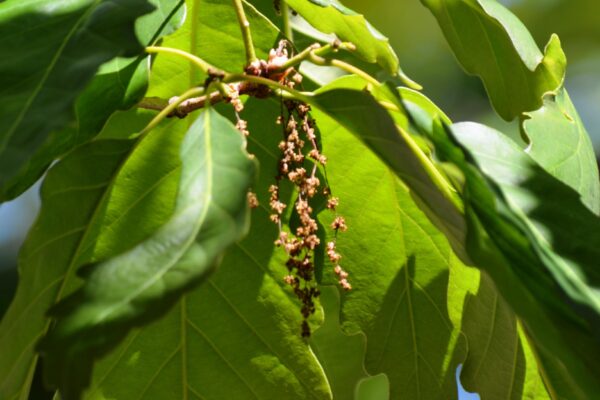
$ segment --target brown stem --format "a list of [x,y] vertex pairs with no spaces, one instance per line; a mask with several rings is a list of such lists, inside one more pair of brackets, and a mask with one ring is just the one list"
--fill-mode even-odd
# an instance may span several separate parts
[[216,104],[224,99],[223,95],[219,92],[214,92],[209,95],[198,97],[191,98],[182,102],[169,116],[170,117],[175,116],[179,118],[184,118],[190,113],[198,109],[204,108],[208,101],[212,105]]

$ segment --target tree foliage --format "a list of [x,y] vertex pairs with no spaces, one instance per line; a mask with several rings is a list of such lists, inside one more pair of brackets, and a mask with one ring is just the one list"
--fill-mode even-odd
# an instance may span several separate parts
[[[19,255],[19,288],[0,324],[0,399],[29,399],[35,377],[41,373],[47,387],[63,399],[400,399],[452,399],[458,396],[455,372],[460,364],[465,387],[487,399],[591,399],[599,393],[600,347],[600,272],[600,181],[590,139],[564,87],[566,57],[555,34],[542,52],[519,19],[494,0],[425,0],[466,73],[480,76],[496,112],[508,121],[518,117],[526,148],[498,131],[475,122],[453,123],[401,70],[398,57],[385,38],[363,16],[334,0],[35,0],[9,0],[0,4],[0,28],[8,55],[0,63],[0,202],[15,198],[43,175],[41,211]],[[332,67],[342,77],[330,80]]]

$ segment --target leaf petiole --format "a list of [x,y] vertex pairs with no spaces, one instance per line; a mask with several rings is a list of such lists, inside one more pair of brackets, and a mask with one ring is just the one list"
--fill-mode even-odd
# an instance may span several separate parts
[[294,42],[293,31],[291,26],[289,6],[285,0],[280,1],[280,11],[282,16],[283,28],[283,33],[286,38],[293,44]]
[[313,56],[322,56],[334,52],[338,51],[339,49],[353,51],[357,48],[352,43],[348,42],[342,42],[336,41],[336,42],[322,46],[317,43],[312,44],[291,58],[286,62],[278,69],[285,70],[291,67],[295,66],[299,64],[303,61],[308,60]]
[[241,30],[245,48],[246,52],[246,57],[247,65],[249,65],[257,61],[258,61],[252,40],[252,36],[250,28],[250,24],[247,18],[243,7],[242,0],[232,0],[237,16],[238,20]]
[[184,58],[190,61],[201,70],[207,74],[212,75],[222,73],[222,71],[200,58],[192,54],[182,50],[173,48],[165,47],[153,46],[149,46],[145,48],[145,52],[152,54],[158,54],[162,53],[176,55]]
[[369,83],[374,85],[378,85],[381,83],[366,72],[350,64],[340,60],[334,59],[327,59],[311,52],[309,59],[312,62],[317,65],[324,66],[333,66],[341,69],[351,74],[353,74],[363,79]]

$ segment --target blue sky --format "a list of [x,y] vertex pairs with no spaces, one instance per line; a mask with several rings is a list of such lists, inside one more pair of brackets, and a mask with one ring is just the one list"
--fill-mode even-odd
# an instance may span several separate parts
[[459,391],[459,400],[481,400],[479,395],[475,393],[471,393],[464,390],[460,381],[460,375],[462,368],[462,364],[457,368],[456,372],[456,376],[457,384]]

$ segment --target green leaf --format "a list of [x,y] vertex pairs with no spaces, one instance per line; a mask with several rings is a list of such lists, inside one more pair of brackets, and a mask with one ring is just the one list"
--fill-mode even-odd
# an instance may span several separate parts
[[[389,380],[391,399],[403,397],[414,399],[449,399],[458,397],[454,376],[456,368],[466,357],[465,341],[460,332],[460,325],[451,320],[450,309],[461,308],[464,295],[448,298],[449,272],[457,263],[444,236],[431,224],[412,198],[409,190],[398,179],[395,172],[369,151],[349,129],[324,113],[314,111],[322,136],[323,152],[328,156],[327,179],[333,195],[341,199],[337,211],[346,219],[349,229],[337,236],[337,248],[342,256],[341,265],[348,273],[353,289],[343,296],[342,311],[342,325],[346,333],[353,334],[362,331],[367,337],[365,368],[370,375],[385,373]],[[333,265],[325,263],[323,274],[324,283],[334,282]],[[325,209],[319,216],[322,226],[327,227],[334,216]],[[372,109],[352,108],[349,112],[362,115],[374,113]],[[357,382],[344,382],[345,385],[355,386]],[[372,132],[380,132],[375,124]],[[329,240],[333,239],[333,233],[328,233]]]
[[374,28],[363,16],[344,6],[338,0],[284,0],[310,24],[318,30],[327,34],[335,34],[340,40],[353,43],[357,47],[355,54],[360,58],[371,63],[377,63],[389,73],[395,75],[399,73],[399,63],[398,58],[390,45],[389,40]]
[[478,124],[466,123],[452,126],[452,136],[459,145],[449,139],[441,129],[437,129],[432,137],[440,156],[458,166],[465,175],[465,206],[469,224],[468,247],[469,253],[479,266],[489,272],[503,296],[522,320],[528,336],[532,339],[548,380],[549,390],[553,395],[568,398],[591,398],[599,389],[595,376],[599,363],[595,355],[600,348],[596,332],[600,318],[598,288],[600,277],[596,267],[599,245],[600,219],[582,204],[576,192],[546,172],[509,139],[498,132]]
[[356,389],[355,400],[389,400],[389,382],[385,374],[381,374],[376,376],[365,379],[361,381]]
[[[168,37],[162,42],[162,46],[176,48],[195,54],[211,64],[226,71],[233,72],[243,72],[246,61],[244,44],[235,10],[231,1],[211,0],[202,0],[194,2],[189,1],[186,21],[178,31]],[[169,55],[158,55],[152,68],[151,81],[148,96],[154,96],[166,98],[181,94],[190,87],[190,80],[196,84],[202,84],[207,77],[195,67],[190,65],[189,61]],[[262,59],[267,59],[269,51],[275,44],[278,36],[278,29],[251,5],[244,1],[244,9],[252,30],[252,35],[257,56]],[[197,37],[203,39],[199,40],[191,37],[192,27],[197,24]],[[198,3],[198,9],[193,8]]]
[[466,297],[462,316],[462,332],[467,337],[469,352],[461,373],[461,382],[468,391],[478,393],[482,399],[532,399],[541,400],[550,398],[543,382],[535,355],[513,311],[499,293],[488,275],[482,271],[479,284],[475,291],[470,290]]
[[[0,65],[0,84],[3,88],[3,95],[0,101],[0,189],[16,176],[22,168],[30,168],[26,165],[52,132],[63,128],[74,120],[74,105],[77,97],[84,89],[102,63],[119,56],[129,56],[140,53],[142,49],[134,33],[134,20],[153,9],[146,0],[128,0],[108,1],[92,0],[60,1],[14,0],[2,3],[0,7],[0,34],[4,39],[4,56]],[[39,173],[40,165],[31,166]]]
[[320,288],[321,294],[319,298],[325,317],[323,325],[313,333],[310,343],[312,349],[324,370],[330,384],[334,399],[353,399],[356,387],[361,380],[368,377],[364,365],[366,338],[363,334],[347,335],[341,330],[340,321],[340,297],[337,288],[329,286]]
[[[4,184],[0,184],[0,201],[15,198],[35,182],[52,162],[76,146],[86,142],[96,135],[113,112],[119,109],[124,110],[134,105],[143,97],[147,87],[148,75],[148,58],[141,56],[129,58],[118,57],[101,66],[92,80],[78,97],[75,103],[75,123],[63,129],[51,132],[43,143],[11,179]],[[143,43],[150,44],[161,36],[173,32],[179,25],[183,10],[183,0],[149,0],[156,8],[152,13],[144,15],[136,21],[135,29],[138,39]]]
[[[401,179],[410,187],[411,193],[417,200],[419,205],[434,222],[437,227],[447,234],[456,250],[461,248],[464,242],[465,226],[464,218],[460,211],[457,197],[447,180],[432,163],[408,131],[409,120],[402,105],[395,94],[385,85],[373,89],[372,93],[363,90],[366,84],[359,77],[351,76],[339,79],[317,91],[312,103],[342,126],[355,135],[362,141]],[[400,107],[399,111],[394,113],[394,119],[379,102],[379,98],[388,102],[396,102]]]
[[[249,151],[255,154],[261,165],[256,191],[262,206],[253,211],[251,228],[247,237],[228,250],[218,270],[202,285],[185,296],[164,318],[131,333],[123,343],[98,363],[95,369],[92,384],[85,397],[89,399],[121,398],[159,399],[163,398],[260,399],[331,399],[331,391],[322,368],[307,343],[300,335],[302,318],[298,302],[291,290],[282,280],[287,273],[285,252],[274,247],[273,242],[277,235],[277,226],[270,221],[268,206],[268,187],[273,183],[278,161],[278,147],[281,126],[274,123],[280,111],[279,103],[262,100],[249,99],[241,116],[247,119],[252,132],[249,138]],[[283,199],[290,199],[288,192]]]
[[[331,123],[329,119],[319,113],[317,118],[324,136],[324,150],[329,158],[328,179],[335,194],[341,197],[340,211],[346,218],[351,230],[338,238],[338,245],[344,255],[343,265],[350,271],[350,280],[358,290],[350,292],[344,305],[344,315],[348,325],[354,320],[368,336],[367,370],[372,374],[384,372],[389,376],[392,394],[412,390],[410,398],[446,398],[456,395],[453,384],[453,371],[443,375],[439,369],[426,367],[440,361],[441,354],[445,354],[444,365],[454,356],[454,369],[461,356],[460,337],[454,336],[459,328],[468,342],[469,352],[464,361],[465,369],[463,375],[472,388],[487,398],[504,398],[507,394],[516,399],[532,393],[543,398],[546,394],[527,340],[518,330],[514,314],[501,298],[487,276],[483,275],[479,284],[479,271],[464,266],[452,253],[445,238],[431,224],[418,208],[404,186],[393,184],[394,178],[373,159],[360,146],[352,145],[338,133],[344,127],[366,142],[400,178],[410,170],[398,165],[401,153],[389,143],[402,143],[401,136],[390,128],[388,133],[373,123],[366,124],[377,129],[356,129],[358,124]],[[413,112],[421,106],[421,125],[431,128],[433,118],[448,119],[431,102],[418,92],[402,89],[403,103],[411,113],[411,119],[416,122]],[[398,367],[406,362],[407,349],[412,347],[407,329],[412,326],[417,329],[417,338],[427,344],[423,351],[429,358],[418,358],[418,368]],[[412,324],[407,300],[393,298],[393,292],[402,293],[402,283],[408,281],[402,275],[412,270],[416,276],[407,282],[417,282],[406,290],[413,295]],[[351,107],[343,117],[368,120],[372,115],[380,121],[386,118],[371,105],[360,110]],[[431,345],[444,346],[440,332],[445,332],[449,325],[455,342],[447,344],[450,350],[444,351],[439,348],[429,354]],[[384,341],[380,336],[389,331],[389,344],[383,350],[375,351]],[[423,381],[420,386],[406,378],[419,373]],[[480,376],[493,370],[495,375],[491,381],[481,381]],[[409,263],[411,254],[416,262],[413,268],[399,265],[402,259]],[[432,315],[438,316],[439,328],[432,328]],[[397,199],[382,201],[388,196],[395,192]],[[331,117],[340,121],[340,115],[332,112]],[[437,332],[433,339],[428,336],[430,331]],[[382,143],[391,149],[381,151]],[[452,354],[452,345],[456,346],[457,354]],[[380,143],[376,142],[378,137],[386,138]],[[378,328],[394,326],[396,330]],[[394,342],[391,338],[398,338],[399,343]],[[465,242],[456,242],[459,247]]]
[[555,94],[547,94],[544,98],[544,105],[538,111],[524,114],[527,118],[523,123],[523,130],[529,141],[527,152],[543,168],[561,181],[580,193],[583,203],[596,214],[600,214],[600,181],[596,159],[591,141],[587,132],[565,89],[562,89]]
[[218,263],[225,249],[244,235],[247,231],[248,220],[246,194],[254,178],[254,164],[245,152],[245,141],[240,133],[229,121],[211,108],[201,114],[185,135],[179,153],[182,163],[180,184],[174,211],[169,220],[148,238],[125,252],[84,270],[85,283],[82,288],[53,307],[51,314],[57,322],[39,344],[45,359],[45,370],[48,382],[59,387],[64,399],[77,399],[84,387],[88,385],[94,359],[111,349],[123,339],[131,328],[158,318],[168,310],[184,291],[198,284]]
[[542,106],[542,97],[546,92],[555,91],[562,85],[565,73],[566,59],[557,36],[553,35],[542,54],[525,26],[506,8],[494,0],[421,0],[423,4],[429,8],[436,18],[457,59],[466,71],[481,78],[486,88],[492,104],[501,117],[507,120],[512,120],[523,112],[536,110]]
[[[134,146],[134,141],[111,140],[90,142],[71,153],[49,171],[41,189],[42,207],[39,216],[22,248],[19,263],[20,282],[15,298],[0,324],[0,397],[12,400],[20,396],[26,398],[37,361],[34,345],[50,326],[44,315],[49,307],[81,285],[74,273],[80,265],[104,259],[124,251],[145,238],[166,222],[172,211],[177,193],[179,160],[178,151],[185,125],[171,121],[156,129]],[[131,175],[136,177],[132,184]]]

